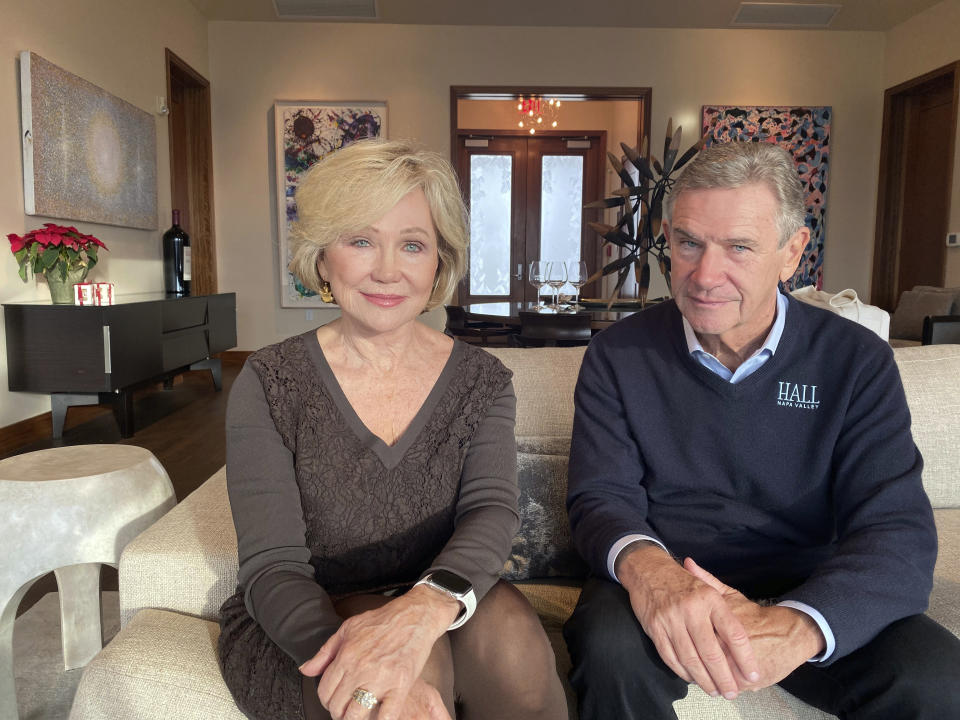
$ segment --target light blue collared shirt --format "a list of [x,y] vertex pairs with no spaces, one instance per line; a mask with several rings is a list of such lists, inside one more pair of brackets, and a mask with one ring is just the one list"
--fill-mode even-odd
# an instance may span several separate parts
[[[736,370],[732,371],[720,362],[716,357],[704,350],[692,327],[685,317],[682,320],[688,351],[698,362],[709,370],[732,384],[737,383],[755,372],[775,354],[784,329],[788,303],[786,295],[778,291],[774,322],[762,346],[741,364]],[[815,621],[825,638],[825,650],[821,655],[811,658],[809,662],[819,662],[828,659],[834,651],[836,643],[834,635],[823,615],[813,607],[797,601],[783,601],[777,605],[795,609],[805,613]],[[667,550],[663,544],[654,538],[640,534],[631,534],[619,539],[611,548],[608,554],[608,569],[610,576],[616,579],[615,564],[619,553],[632,542],[644,540],[652,542]]]
[[777,292],[776,314],[774,322],[762,346],[741,364],[735,371],[731,371],[719,361],[716,357],[704,350],[692,327],[685,317],[682,320],[687,346],[690,353],[703,366],[730,383],[735,384],[752,374],[770,359],[776,351],[783,332],[788,305],[788,300],[783,293]]

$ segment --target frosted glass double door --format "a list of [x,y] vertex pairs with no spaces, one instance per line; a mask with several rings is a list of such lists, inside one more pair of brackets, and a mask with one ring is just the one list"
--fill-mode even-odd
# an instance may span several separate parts
[[528,265],[534,260],[587,261],[592,272],[596,268],[597,234],[586,226],[596,218],[596,210],[583,210],[584,203],[599,199],[604,145],[600,133],[569,138],[488,135],[482,137],[458,136],[458,170],[471,217],[468,273],[460,287],[460,302],[536,301],[536,290],[527,280]]

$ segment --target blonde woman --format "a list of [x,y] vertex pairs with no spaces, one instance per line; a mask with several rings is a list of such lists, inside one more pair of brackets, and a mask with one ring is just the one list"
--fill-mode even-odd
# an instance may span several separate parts
[[518,523],[514,428],[515,398],[508,370],[491,355],[430,329],[416,318],[448,297],[464,271],[467,244],[466,215],[452,169],[440,157],[405,142],[361,141],[322,159],[306,174],[297,193],[297,243],[291,269],[304,284],[340,306],[342,316],[329,324],[254,353],[234,383],[228,411],[227,478],[239,543],[239,590],[223,605],[219,648],[222,673],[241,710],[251,718],[414,719],[475,718],[566,718],[567,710],[550,645],[531,607],[517,590],[498,578]]

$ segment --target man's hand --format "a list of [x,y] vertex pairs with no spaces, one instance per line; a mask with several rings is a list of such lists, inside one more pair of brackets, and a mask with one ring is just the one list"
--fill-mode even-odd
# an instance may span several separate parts
[[681,678],[696,683],[708,694],[733,699],[739,691],[760,680],[759,668],[746,630],[719,590],[681,567],[657,545],[644,543],[628,547],[618,560],[616,571],[621,584],[628,591],[633,610],[646,634],[654,643],[663,661]]
[[757,690],[777,683],[809,659],[824,651],[825,643],[822,633],[813,619],[807,614],[792,608],[777,606],[761,606],[751,601],[738,591],[724,584],[705,570],[699,567],[690,557],[684,561],[684,568],[693,576],[719,592],[738,619],[743,623],[754,651],[760,671],[759,679],[751,680],[737,672],[737,665],[732,665],[739,689]]
[[434,720],[449,720],[449,716],[435,689],[419,679],[435,642],[446,630],[461,609],[458,602],[427,586],[421,585],[377,608],[348,618],[315,656],[300,667],[301,673],[308,676],[323,675],[317,688],[320,701],[335,720],[366,718],[371,714],[352,699],[353,693],[359,686],[374,694],[379,702],[374,716],[380,720],[399,720],[413,717]]

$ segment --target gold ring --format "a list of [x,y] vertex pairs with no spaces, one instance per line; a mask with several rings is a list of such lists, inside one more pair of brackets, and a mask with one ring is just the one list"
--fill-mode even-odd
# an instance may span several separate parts
[[379,700],[374,694],[363,688],[359,687],[354,690],[352,696],[353,700],[367,710],[373,709],[378,704]]

